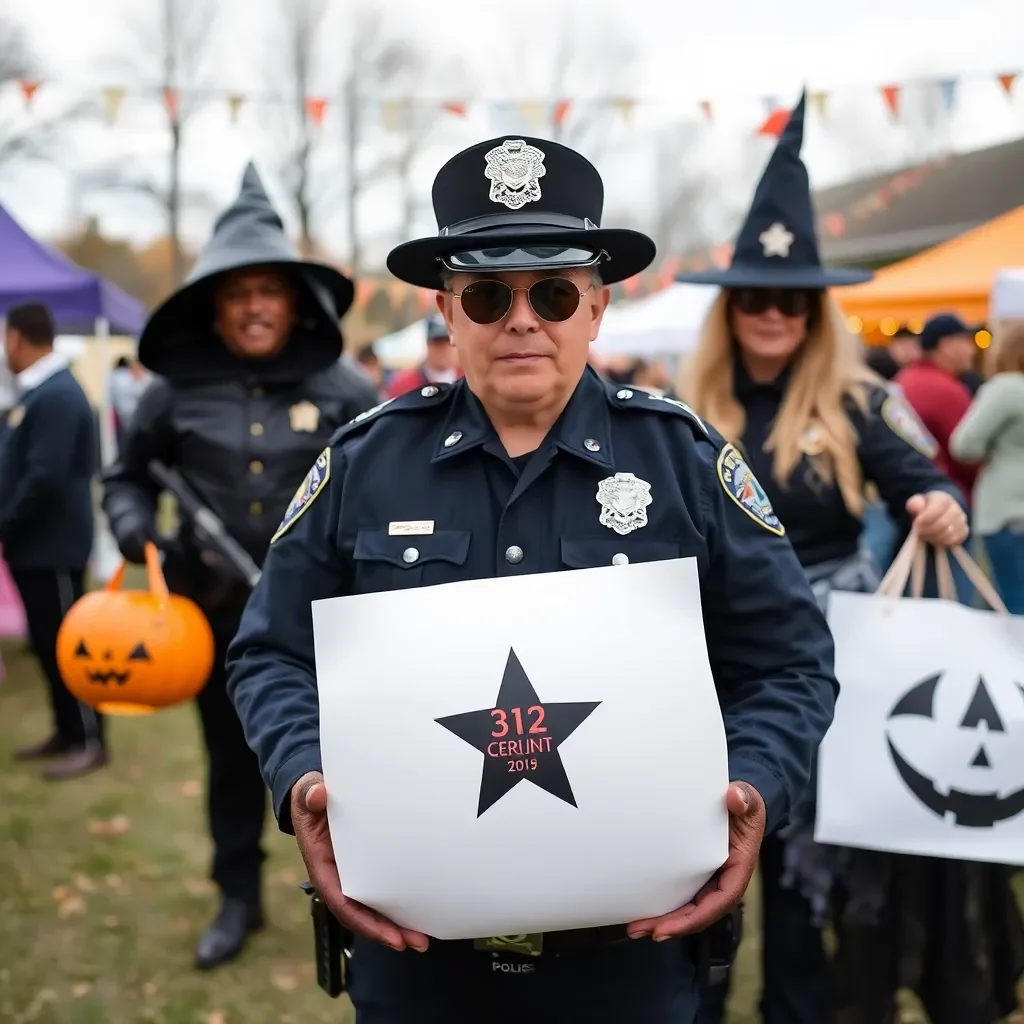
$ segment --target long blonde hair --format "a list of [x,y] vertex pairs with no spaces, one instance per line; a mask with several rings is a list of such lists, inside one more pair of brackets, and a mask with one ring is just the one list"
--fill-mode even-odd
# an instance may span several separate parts
[[1001,373],[1024,372],[1024,319],[1004,319],[993,325],[993,338],[985,359],[987,374],[991,376]]
[[[843,406],[847,396],[867,415],[870,388],[883,382],[862,361],[857,340],[847,329],[841,313],[827,292],[822,293],[820,308],[809,317],[808,334],[795,355],[786,392],[764,447],[773,453],[773,477],[784,487],[804,454],[805,438],[813,431],[815,443],[808,457],[813,470],[825,484],[837,483],[849,513],[860,518],[864,507],[864,481],[858,456],[856,431]],[[745,411],[733,393],[733,377],[736,346],[729,322],[729,293],[724,289],[707,314],[698,346],[689,363],[681,389],[688,404],[738,448],[745,426]]]

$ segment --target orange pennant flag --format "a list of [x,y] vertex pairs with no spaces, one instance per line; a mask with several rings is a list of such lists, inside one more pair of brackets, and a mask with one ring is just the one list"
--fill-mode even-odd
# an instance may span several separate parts
[[571,101],[567,100],[560,100],[555,105],[553,115],[554,122],[556,126],[561,126],[564,122],[568,114],[571,107]]
[[1001,86],[1008,97],[1012,95],[1013,88],[1018,75],[1015,73],[1008,73],[998,75],[998,80]]
[[307,116],[316,127],[320,127],[324,120],[328,104],[327,98],[311,97],[305,98],[305,109]]
[[169,116],[172,120],[176,120],[179,116],[180,110],[180,94],[178,90],[173,88],[163,88],[162,95],[165,108]]
[[41,85],[41,82],[37,81],[21,79],[18,83],[24,97],[27,108],[31,108],[34,97]]
[[901,91],[901,86],[897,85],[888,85],[881,88],[883,98],[894,120],[898,120],[899,116],[899,107]]
[[232,93],[227,96],[227,101],[231,123],[236,124],[240,114],[241,109],[245,101],[245,95],[238,93]]
[[782,107],[773,111],[760,126],[757,132],[758,135],[774,137],[779,138],[784,130],[789,119],[790,112]]
[[711,101],[705,100],[699,101],[699,106],[704,116],[705,120],[709,121],[709,122],[713,120],[713,111]]
[[464,103],[458,102],[447,102],[443,104],[443,109],[447,112],[460,117],[465,117],[467,114],[467,109]]

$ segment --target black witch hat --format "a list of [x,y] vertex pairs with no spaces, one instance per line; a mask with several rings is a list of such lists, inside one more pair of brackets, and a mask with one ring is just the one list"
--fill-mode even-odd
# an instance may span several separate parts
[[299,323],[287,348],[303,350],[304,363],[325,368],[338,359],[342,348],[339,321],[353,301],[353,282],[331,266],[304,260],[284,231],[282,220],[270,202],[254,164],[246,167],[237,199],[218,217],[212,234],[183,286],[152,313],[139,340],[139,361],[159,375],[172,376],[183,363],[208,362],[214,315],[214,290],[217,280],[226,272],[247,268],[264,267],[286,272],[297,286]]
[[603,182],[596,168],[579,153],[557,143],[540,139],[502,137],[480,143],[454,156],[439,171],[433,184],[432,197],[439,235],[406,242],[390,252],[386,266],[396,278],[424,288],[441,289],[443,270],[470,272],[553,269],[595,265],[606,284],[629,278],[649,266],[657,252],[653,241],[638,231],[600,227],[604,195]]
[[679,274],[676,281],[719,285],[730,288],[820,289],[863,282],[872,278],[873,273],[859,270],[825,268],[820,260],[808,174],[800,154],[803,139],[806,91],[792,112],[759,182],[745,221],[736,241],[729,268]]

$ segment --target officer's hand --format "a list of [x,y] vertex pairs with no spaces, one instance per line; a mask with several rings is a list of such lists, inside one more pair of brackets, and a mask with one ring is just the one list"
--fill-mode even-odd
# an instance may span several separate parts
[[728,913],[742,899],[757,865],[759,852],[765,829],[766,815],[763,799],[753,786],[745,782],[735,782],[728,788],[726,802],[730,816],[729,855],[721,869],[701,890],[690,904],[660,917],[633,922],[626,926],[631,938],[650,937],[657,941],[703,931]]
[[355,933],[399,951],[409,948],[422,952],[427,949],[429,938],[420,932],[401,928],[375,911],[345,896],[342,891],[329,830],[327,812],[327,795],[323,777],[319,772],[310,772],[301,778],[292,789],[291,798],[292,823],[299,849],[307,869],[309,880],[335,917]]
[[116,538],[119,549],[123,557],[129,562],[137,564],[146,564],[145,547],[148,542],[156,542],[156,538],[148,522],[139,516],[121,521],[118,525]]
[[911,497],[906,504],[906,510],[913,520],[913,531],[925,542],[936,547],[949,548],[962,544],[967,538],[969,533],[968,520],[962,508],[951,495],[943,491],[934,491]]

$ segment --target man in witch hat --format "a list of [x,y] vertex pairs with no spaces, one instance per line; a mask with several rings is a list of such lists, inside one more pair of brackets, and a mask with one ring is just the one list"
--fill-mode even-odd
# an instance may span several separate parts
[[[431,384],[392,401],[334,435],[285,514],[228,656],[229,689],[271,789],[280,828],[295,834],[312,883],[331,911],[355,935],[351,994],[359,1019],[401,1024],[435,1021],[557,1019],[562,1022],[688,1024],[696,1014],[695,951],[683,940],[729,914],[749,883],[764,827],[775,828],[806,784],[814,751],[831,719],[836,690],[830,634],[778,520],[752,480],[741,501],[738,454],[681,403],[601,380],[587,362],[610,296],[607,285],[642,271],[656,256],[652,240],[635,231],[602,227],[603,182],[583,156],[552,141],[512,137],[486,141],[457,154],[439,171],[432,190],[439,234],[400,245],[387,259],[392,274],[418,287],[433,289],[466,377],[451,385]],[[540,935],[444,942],[399,926],[344,895],[332,848],[322,770],[310,602],[322,598],[457,581],[629,563],[684,555],[696,558],[708,651],[723,707],[733,783],[724,795],[731,819],[729,860],[693,904],[658,918]],[[612,623],[608,656],[628,659],[629,637],[618,651]],[[455,621],[450,658],[474,638],[461,636]],[[381,458],[391,458],[392,473],[378,471]],[[516,856],[530,857],[528,836]]]
[[[105,476],[104,508],[123,556],[131,562],[143,562],[145,542],[157,539],[154,520],[158,489],[146,468],[154,458],[177,470],[257,564],[262,561],[281,514],[308,465],[338,427],[378,401],[372,385],[340,362],[343,343],[338,322],[353,300],[353,282],[329,266],[302,260],[286,235],[252,164],[245,171],[238,198],[220,217],[186,284],[152,314],[139,341],[139,361],[157,376],[140,401],[116,463]],[[196,966],[210,967],[233,958],[242,949],[247,933],[261,925],[261,836],[265,814],[265,788],[235,712],[225,693],[224,656],[249,593],[248,585],[184,529],[168,550],[165,568],[170,589],[195,599],[210,620],[216,637],[215,669],[197,700],[209,762],[209,824],[214,846],[212,875],[223,897],[215,921],[199,940]]]

